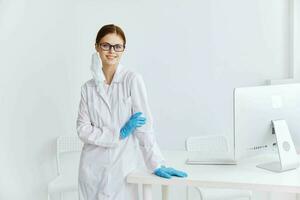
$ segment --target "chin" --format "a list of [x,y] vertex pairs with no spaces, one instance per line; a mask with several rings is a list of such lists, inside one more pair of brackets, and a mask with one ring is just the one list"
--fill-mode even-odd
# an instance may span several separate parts
[[106,64],[109,65],[115,65],[119,63],[116,61],[107,61]]

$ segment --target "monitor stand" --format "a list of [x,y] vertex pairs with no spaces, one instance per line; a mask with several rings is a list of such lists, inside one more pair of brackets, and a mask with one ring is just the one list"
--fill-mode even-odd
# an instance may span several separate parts
[[271,162],[257,165],[257,167],[275,172],[282,172],[298,168],[299,166],[299,159],[295,149],[295,147],[289,132],[288,126],[285,120],[272,120],[272,122],[273,130],[276,136],[278,150],[279,158],[280,161],[275,162]]

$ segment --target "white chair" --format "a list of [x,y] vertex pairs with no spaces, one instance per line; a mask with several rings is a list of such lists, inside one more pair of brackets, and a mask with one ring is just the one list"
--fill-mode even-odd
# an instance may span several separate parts
[[[229,147],[228,142],[225,136],[221,135],[213,135],[209,136],[202,136],[188,137],[186,140],[186,150],[189,151],[199,152],[203,153],[220,152],[228,151]],[[211,188],[207,188],[195,187],[196,190],[199,195],[200,199],[201,200],[225,200],[244,199],[251,200],[252,192],[250,191],[245,190],[227,189]],[[189,200],[189,187],[187,187],[186,190],[186,196],[187,200]]]
[[60,194],[60,199],[63,200],[63,193],[66,192],[77,191],[78,187],[78,168],[79,164],[80,154],[83,144],[77,136],[61,136],[57,138],[56,149],[57,174],[57,177],[48,184],[48,200],[50,200],[51,195],[56,194]]

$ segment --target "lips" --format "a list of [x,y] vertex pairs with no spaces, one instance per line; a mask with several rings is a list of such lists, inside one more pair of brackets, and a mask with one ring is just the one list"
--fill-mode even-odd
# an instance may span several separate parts
[[117,57],[115,56],[110,56],[106,55],[107,60],[108,59],[113,59]]

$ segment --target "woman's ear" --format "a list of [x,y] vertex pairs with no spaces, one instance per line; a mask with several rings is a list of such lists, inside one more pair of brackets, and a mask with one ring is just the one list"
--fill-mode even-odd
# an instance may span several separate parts
[[98,53],[99,51],[98,47],[99,49],[99,47],[96,43],[95,45],[95,49]]

